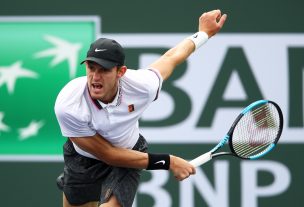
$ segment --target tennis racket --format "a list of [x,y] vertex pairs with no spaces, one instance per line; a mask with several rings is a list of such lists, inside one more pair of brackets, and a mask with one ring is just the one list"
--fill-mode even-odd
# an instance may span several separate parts
[[[281,109],[275,102],[267,100],[260,100],[251,104],[245,108],[243,110],[236,119],[228,132],[220,142],[210,151],[190,161],[191,164],[197,167],[216,157],[227,155],[232,155],[240,158],[253,160],[261,157],[270,152],[276,145],[281,135],[283,127],[283,115]],[[229,143],[230,152],[216,152],[227,143]]]

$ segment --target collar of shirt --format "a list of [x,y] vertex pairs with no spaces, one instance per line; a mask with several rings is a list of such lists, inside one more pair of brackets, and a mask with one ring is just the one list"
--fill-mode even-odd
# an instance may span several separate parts
[[118,90],[113,101],[110,103],[106,104],[99,100],[97,100],[102,107],[102,108],[106,108],[110,106],[119,106],[121,102],[121,98],[122,94],[121,83],[119,79],[118,86]]

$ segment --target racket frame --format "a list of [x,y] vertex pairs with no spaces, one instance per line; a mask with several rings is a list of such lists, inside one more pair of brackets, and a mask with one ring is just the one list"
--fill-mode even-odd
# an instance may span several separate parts
[[[263,156],[268,153],[274,148],[278,141],[282,133],[283,125],[283,115],[281,110],[279,106],[275,102],[267,100],[258,100],[260,101],[256,101],[249,105],[245,108],[243,110],[238,116],[233,123],[228,132],[216,146],[208,152],[190,161],[190,163],[196,167],[197,167],[207,162],[213,158],[225,155],[232,155],[238,157],[242,159],[248,159],[252,160],[257,159]],[[269,103],[273,104],[276,108],[277,109],[280,121],[279,129],[276,137],[273,143],[271,144],[265,149],[261,152],[256,155],[248,157],[243,157],[238,155],[235,151],[232,144],[233,134],[233,132],[236,126],[240,120],[245,114],[249,112],[254,108],[267,103]],[[231,152],[222,152],[214,153],[218,150],[224,146],[227,142],[228,142]]]
[[[283,118],[283,114],[279,106],[279,105],[272,101],[266,100],[260,100],[255,102],[254,102],[248,106],[241,112],[232,125],[228,133],[226,134],[228,135],[232,138],[229,139],[229,145],[231,152],[231,154],[242,159],[248,159],[253,160],[258,159],[268,153],[275,147],[281,136],[283,128],[283,122],[284,122]],[[279,129],[275,139],[274,140],[268,147],[261,152],[255,155],[247,157],[243,157],[238,155],[235,151],[232,143],[233,137],[233,131],[237,124],[244,115],[249,112],[253,110],[252,109],[259,107],[261,105],[268,104],[268,103],[272,104],[277,110],[279,117],[280,122],[279,125]]]

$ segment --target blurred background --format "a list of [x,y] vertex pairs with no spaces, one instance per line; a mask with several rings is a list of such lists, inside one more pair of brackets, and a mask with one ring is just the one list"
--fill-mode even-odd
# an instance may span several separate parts
[[235,0],[192,1],[194,0],[140,1],[113,0],[61,1],[11,0],[1,2],[0,14],[0,206],[55,207],[62,205],[62,193],[57,189],[55,179],[63,170],[62,145],[66,140],[61,135],[53,110],[55,99],[61,88],[71,79],[85,75],[84,67],[79,64],[85,56],[91,42],[100,37],[114,38],[123,45],[126,51],[126,65],[130,68],[143,68],[181,40],[197,31],[199,16],[204,12],[218,8],[229,16],[226,23],[219,34],[212,38],[185,62],[179,66],[173,76],[164,83],[159,100],[151,105],[140,121],[141,131],[149,142],[151,152],[164,152],[177,155],[189,160],[213,147],[227,131],[235,118],[243,107],[256,100],[269,99],[278,103],[281,107],[285,118],[283,134],[279,144],[272,153],[257,161],[246,161],[233,158],[222,158],[208,163],[197,169],[196,175],[182,182],[177,182],[169,171],[144,171],[141,183],[133,207],[152,206],[156,207],[233,206],[252,207],[261,206],[300,206],[303,195],[302,185],[304,172],[302,155],[304,143],[303,86],[304,52],[304,27],[302,13],[304,3],[300,0],[239,1]]

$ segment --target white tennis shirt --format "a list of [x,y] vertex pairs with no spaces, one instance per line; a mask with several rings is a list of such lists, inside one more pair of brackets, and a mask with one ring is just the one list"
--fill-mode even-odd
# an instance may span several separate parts
[[[94,100],[90,97],[87,85],[87,76],[77,78],[69,82],[60,92],[56,100],[55,107],[55,113],[63,136],[68,137],[85,137],[92,136],[98,133],[115,146],[130,149],[135,145],[139,137],[139,126],[138,121],[145,109],[155,100],[156,100],[162,85],[163,79],[157,70],[149,69],[144,69],[136,70],[128,69],[124,75],[119,81],[118,91],[112,103],[105,104],[97,100]],[[87,157],[98,159],[95,156],[81,149],[73,142],[76,152]]]

